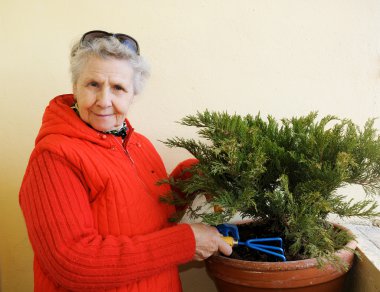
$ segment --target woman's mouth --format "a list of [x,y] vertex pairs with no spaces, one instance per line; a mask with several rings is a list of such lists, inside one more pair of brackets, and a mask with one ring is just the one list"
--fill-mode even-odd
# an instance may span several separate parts
[[93,113],[95,116],[103,118],[101,117],[109,117],[115,115],[113,113],[109,114],[97,113]]

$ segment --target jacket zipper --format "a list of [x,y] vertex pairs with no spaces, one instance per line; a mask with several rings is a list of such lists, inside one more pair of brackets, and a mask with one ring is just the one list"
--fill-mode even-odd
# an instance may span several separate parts
[[[118,141],[116,137],[112,135],[113,139],[115,139],[116,143],[120,149],[121,147],[122,149],[122,150],[126,155],[131,163],[133,169],[135,174],[138,179],[140,183],[151,198],[153,199],[153,197],[151,194],[151,192],[146,184],[142,179],[139,174],[136,168],[134,161],[131,156],[127,149],[127,143],[129,139],[128,138],[130,137],[126,137],[125,141],[123,144]],[[124,143],[124,147],[123,145]]]

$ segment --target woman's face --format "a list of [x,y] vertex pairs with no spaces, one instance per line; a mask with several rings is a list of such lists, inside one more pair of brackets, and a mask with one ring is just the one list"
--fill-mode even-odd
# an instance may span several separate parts
[[85,65],[76,83],[73,88],[74,96],[77,102],[80,118],[98,131],[106,131],[119,129],[122,125],[134,95],[133,80],[134,71],[128,61],[111,58],[105,59],[95,56],[91,56]]

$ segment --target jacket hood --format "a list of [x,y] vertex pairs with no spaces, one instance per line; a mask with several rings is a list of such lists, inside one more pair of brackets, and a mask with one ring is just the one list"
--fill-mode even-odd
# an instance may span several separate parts
[[[35,144],[36,145],[45,137],[52,134],[58,134],[74,138],[83,139],[102,146],[105,147],[110,147],[109,139],[99,139],[99,136],[106,135],[92,128],[83,121],[80,118],[71,107],[74,103],[74,97],[72,93],[58,96],[51,100],[44,113],[42,121],[42,125],[36,139]],[[126,121],[130,130],[133,131],[128,121]]]

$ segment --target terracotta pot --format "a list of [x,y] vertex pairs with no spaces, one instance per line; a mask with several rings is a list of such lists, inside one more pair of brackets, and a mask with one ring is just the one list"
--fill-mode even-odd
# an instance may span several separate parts
[[[345,277],[347,271],[340,270],[331,265],[326,265],[322,268],[318,268],[316,259],[282,262],[257,262],[237,260],[218,255],[210,257],[206,262],[207,271],[216,284],[218,291],[225,292],[229,292],[240,291],[238,292],[259,291],[265,292],[276,291],[321,292],[333,292],[342,291]],[[355,255],[351,252],[344,249],[337,251],[337,255],[351,268],[353,261]],[[351,241],[345,246],[352,249],[356,249],[356,241]],[[344,228],[338,225],[337,228]]]

